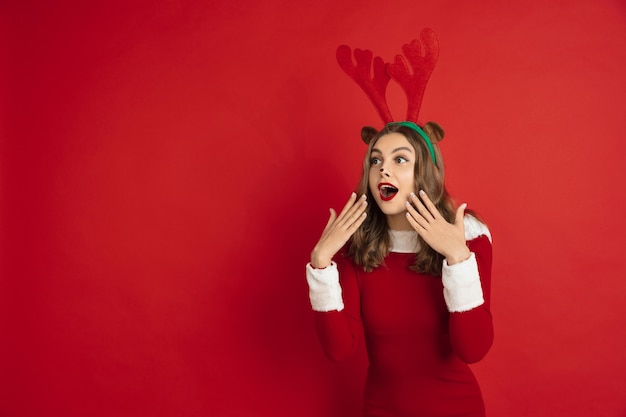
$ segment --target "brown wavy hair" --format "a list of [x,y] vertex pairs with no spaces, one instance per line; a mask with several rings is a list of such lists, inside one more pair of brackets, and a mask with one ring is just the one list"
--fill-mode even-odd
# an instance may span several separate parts
[[[437,164],[434,164],[424,139],[414,130],[406,126],[389,124],[379,132],[370,127],[364,127],[361,134],[364,141],[369,144],[364,158],[362,174],[358,187],[356,191],[358,195],[366,194],[369,202],[375,201],[369,189],[369,174],[372,148],[381,137],[390,133],[396,132],[405,136],[415,151],[416,156],[414,173],[415,179],[415,190],[424,190],[445,219],[450,222],[454,222],[456,205],[445,188],[443,160],[437,142],[443,139],[444,131],[439,125],[433,122],[429,122],[424,125],[423,130],[430,138],[434,148]],[[366,211],[367,216],[364,222],[351,238],[347,253],[355,263],[363,267],[365,271],[370,271],[384,264],[384,259],[390,251],[390,239],[385,215],[376,204],[368,204]],[[419,249],[415,256],[415,261],[411,268],[415,272],[427,274],[434,276],[441,276],[443,256],[434,250],[418,235]]]

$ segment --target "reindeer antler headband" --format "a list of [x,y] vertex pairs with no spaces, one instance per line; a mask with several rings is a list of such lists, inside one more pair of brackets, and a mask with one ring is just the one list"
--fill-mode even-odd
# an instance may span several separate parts
[[[346,74],[354,80],[366,94],[375,106],[381,118],[386,125],[397,124],[408,127],[414,130],[423,138],[436,166],[436,160],[433,146],[429,137],[417,123],[424,92],[429,78],[433,71],[439,55],[439,45],[433,29],[425,28],[420,33],[422,44],[416,39],[409,44],[403,45],[402,49],[404,56],[396,55],[393,63],[386,63],[378,56],[374,58],[371,50],[354,49],[355,66],[352,60],[352,52],[350,47],[346,45],[339,46],[336,51],[337,61]],[[397,81],[407,96],[407,112],[405,121],[395,122],[389,109],[386,99],[386,90],[389,82],[392,78]],[[411,74],[407,65],[407,60],[414,72]],[[373,58],[373,77],[371,76],[372,60]]]

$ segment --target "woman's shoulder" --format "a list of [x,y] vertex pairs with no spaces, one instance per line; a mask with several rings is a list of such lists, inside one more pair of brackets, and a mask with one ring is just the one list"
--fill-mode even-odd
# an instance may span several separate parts
[[473,240],[479,237],[484,235],[488,238],[491,243],[492,237],[489,229],[486,224],[479,220],[471,214],[465,214],[464,219],[465,237],[467,241]]

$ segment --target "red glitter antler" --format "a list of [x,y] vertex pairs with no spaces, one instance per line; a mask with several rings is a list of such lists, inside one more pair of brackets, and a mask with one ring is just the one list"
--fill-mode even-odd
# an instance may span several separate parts
[[339,64],[346,74],[352,78],[363,90],[375,106],[378,111],[380,116],[385,123],[393,121],[386,99],[386,89],[391,77],[386,70],[387,64],[379,57],[374,57],[373,68],[373,77],[371,77],[372,58],[373,54],[371,50],[365,50],[355,49],[354,54],[356,65],[353,65],[351,49],[348,45],[340,45],[335,53]]
[[[433,30],[429,28],[424,28],[420,35],[423,44],[416,40],[402,46],[405,57],[398,54],[392,64],[385,63],[380,57],[373,58],[373,78],[371,74],[373,51],[354,49],[355,66],[352,60],[352,52],[350,47],[346,45],[339,46],[336,53],[338,63],[345,73],[353,79],[363,90],[375,106],[381,118],[385,124],[394,121],[386,100],[386,89],[391,78],[397,81],[407,96],[407,114],[406,121],[417,122],[420,108],[428,80],[433,71],[439,55],[439,44]],[[409,73],[407,62],[412,66],[413,74]],[[422,53],[422,44],[424,48]]]
[[[404,44],[402,48],[405,58],[399,54],[395,58],[394,63],[388,65],[387,70],[390,76],[397,81],[404,91],[407,97],[407,111],[406,120],[409,121],[417,122],[419,113],[425,90],[429,78],[433,71],[439,56],[439,46],[438,41],[433,30],[429,28],[424,28],[420,35],[422,41],[421,45],[418,40],[414,40],[409,44]],[[410,74],[407,65],[407,60],[412,68],[414,74]],[[422,43],[425,51],[422,52]]]

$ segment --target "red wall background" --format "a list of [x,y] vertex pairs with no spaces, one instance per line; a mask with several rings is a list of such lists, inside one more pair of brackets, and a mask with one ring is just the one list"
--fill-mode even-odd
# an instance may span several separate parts
[[[333,55],[338,44],[372,49],[388,61],[426,25],[440,37],[441,56],[426,92],[420,118],[439,122],[447,132],[443,145],[450,191],[484,216],[494,235],[493,309],[496,329],[495,345],[485,360],[475,366],[491,416],[626,416],[625,200],[626,5],[620,0],[470,1],[318,1],[305,5],[283,0],[243,1],[0,1],[0,151],[1,187],[0,290],[0,416],[46,416],[338,416],[358,417],[365,362],[363,352],[344,364],[332,364],[324,358],[314,334],[304,278],[304,263],[326,220],[328,207],[340,207],[357,181],[364,149],[358,136],[361,125],[381,123],[362,92],[340,70]],[[393,87],[389,95],[398,118],[404,113],[403,97]]]

